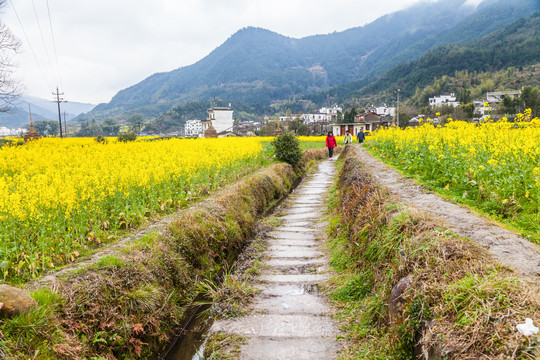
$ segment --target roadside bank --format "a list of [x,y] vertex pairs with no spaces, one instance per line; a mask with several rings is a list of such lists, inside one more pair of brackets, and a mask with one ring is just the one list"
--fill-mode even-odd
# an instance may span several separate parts
[[536,336],[523,336],[516,327],[530,317],[537,325],[540,321],[540,303],[536,286],[517,276],[510,268],[499,264],[488,251],[468,239],[458,235],[439,218],[400,201],[372,175],[354,146],[348,146],[340,158],[340,172],[333,209],[338,213],[330,222],[330,247],[332,254],[331,264],[336,272],[331,281],[332,295],[347,345],[340,359],[478,359],[483,357],[493,359],[537,359],[540,355],[540,347]]

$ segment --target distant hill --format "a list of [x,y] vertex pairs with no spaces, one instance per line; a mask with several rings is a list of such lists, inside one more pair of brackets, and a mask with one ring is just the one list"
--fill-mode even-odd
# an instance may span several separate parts
[[[58,120],[58,114],[57,103],[52,101],[30,96],[22,96],[12,109],[6,113],[0,113],[0,126],[5,126],[9,128],[17,128],[29,122],[28,104],[30,104],[32,113],[32,120]],[[69,121],[82,113],[85,113],[92,110],[96,105],[91,104],[72,102],[61,103],[62,121],[64,118],[64,112],[65,110],[66,120]]]
[[441,46],[427,52],[417,60],[396,66],[375,82],[369,83],[355,82],[339,86],[333,89],[306,97],[311,101],[318,102],[330,98],[334,101],[341,103],[351,102],[351,98],[360,98],[377,94],[379,97],[394,98],[392,91],[399,88],[404,98],[413,96],[417,90],[433,83],[434,79],[446,75],[453,76],[457,71],[480,72],[492,72],[511,67],[520,67],[538,63],[540,51],[540,13],[535,13],[527,18],[521,19],[501,29],[466,44],[456,44]]

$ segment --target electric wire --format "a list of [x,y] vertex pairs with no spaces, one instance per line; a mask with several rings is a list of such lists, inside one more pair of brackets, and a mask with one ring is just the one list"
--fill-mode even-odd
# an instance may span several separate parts
[[52,39],[53,47],[56,63],[56,68],[59,81],[61,86],[63,87],[62,80],[58,58],[55,38],[53,30],[51,15],[50,11],[49,2],[50,1],[46,0],[47,9],[51,34]]
[[29,47],[34,58],[37,64],[41,74],[42,75],[45,82],[48,87],[52,87],[51,84],[52,84],[49,80],[45,73],[41,64],[32,46],[24,27],[20,18],[17,12],[12,0],[9,0],[12,8],[18,21],[19,25],[20,25],[25,38],[27,46]]
[[47,45],[45,40],[38,16],[35,5],[34,0],[32,0],[32,4],[36,20],[41,37],[42,42],[43,46],[46,55],[47,61],[48,59],[49,66],[51,69],[53,68],[52,63],[50,59],[49,53],[47,49]]

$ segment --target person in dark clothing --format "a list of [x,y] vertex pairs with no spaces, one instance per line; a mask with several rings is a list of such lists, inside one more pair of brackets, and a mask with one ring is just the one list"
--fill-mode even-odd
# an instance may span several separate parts
[[329,152],[329,158],[332,158],[334,149],[337,145],[336,139],[335,138],[332,132],[328,132],[328,134],[326,140],[326,147],[328,148]]
[[365,134],[363,130],[364,129],[360,129],[360,130],[357,135],[357,138],[359,143],[363,143],[365,139]]

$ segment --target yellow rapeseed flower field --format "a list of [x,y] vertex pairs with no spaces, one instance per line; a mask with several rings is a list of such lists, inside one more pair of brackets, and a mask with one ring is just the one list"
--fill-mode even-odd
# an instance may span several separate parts
[[520,229],[524,235],[535,242],[540,242],[540,122],[538,118],[532,119],[530,110],[518,115],[515,120],[509,121],[504,118],[499,121],[476,124],[459,121],[451,121],[443,126],[435,126],[428,121],[416,128],[408,128],[404,130],[396,128],[382,129],[373,134],[367,146],[407,173],[420,178],[430,186],[450,195]]
[[161,212],[168,212],[263,164],[261,138],[187,139],[176,139],[155,141],[117,142],[111,139],[105,144],[98,143],[92,139],[78,138],[68,139],[46,138],[21,146],[0,148],[0,268],[4,277],[26,279],[54,267],[74,260],[77,256],[107,240],[111,230],[126,229],[139,225],[144,219]]

